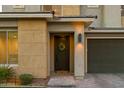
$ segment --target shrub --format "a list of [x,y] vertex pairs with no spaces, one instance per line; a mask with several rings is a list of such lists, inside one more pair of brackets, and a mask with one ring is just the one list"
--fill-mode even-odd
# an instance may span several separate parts
[[7,80],[9,78],[13,77],[15,74],[15,72],[13,68],[9,66],[7,66],[3,65],[5,66],[0,66],[0,81],[3,80]]
[[21,85],[27,85],[32,83],[33,77],[31,74],[21,74],[19,78],[20,78],[21,82]]

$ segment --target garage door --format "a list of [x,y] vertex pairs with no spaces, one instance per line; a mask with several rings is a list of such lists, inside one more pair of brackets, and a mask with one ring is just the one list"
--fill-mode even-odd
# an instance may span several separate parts
[[119,73],[124,72],[124,38],[123,40],[121,39],[89,39],[87,42],[88,45],[87,46],[88,50],[87,55],[88,59],[87,57],[88,64],[87,62],[88,68],[88,72],[91,73]]

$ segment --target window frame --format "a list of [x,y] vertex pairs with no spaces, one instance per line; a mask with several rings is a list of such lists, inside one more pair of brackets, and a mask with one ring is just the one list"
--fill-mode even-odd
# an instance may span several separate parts
[[[7,30],[9,29],[5,30],[1,30],[0,28],[0,32],[5,32],[6,36],[6,64],[0,64],[0,66],[18,66],[18,60],[16,64],[10,64],[8,60],[8,55],[9,57],[8,53],[9,55],[8,50],[8,33],[11,32],[17,32],[18,33],[17,29],[11,29]],[[17,35],[18,35],[18,34],[17,33]],[[18,41],[18,38],[17,39]]]

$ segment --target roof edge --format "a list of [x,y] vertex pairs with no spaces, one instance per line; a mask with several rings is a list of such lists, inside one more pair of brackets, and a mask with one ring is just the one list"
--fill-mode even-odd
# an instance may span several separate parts
[[124,27],[90,27],[87,29],[92,30],[124,30]]
[[0,14],[44,14],[42,13],[47,14],[53,14],[53,12],[52,11],[44,12],[40,11],[42,12],[0,12]]
[[97,19],[97,16],[93,16],[89,15],[90,16],[59,16],[56,18],[93,18]]
[[3,18],[53,18],[53,16],[52,12],[1,12],[0,15],[1,20]]

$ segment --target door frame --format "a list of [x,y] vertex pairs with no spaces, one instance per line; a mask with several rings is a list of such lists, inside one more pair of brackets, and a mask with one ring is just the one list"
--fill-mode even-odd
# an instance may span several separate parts
[[85,42],[86,40],[85,45],[85,51],[86,49],[85,56],[85,73],[88,73],[88,40],[91,39],[114,39],[112,40],[117,39],[124,39],[124,37],[113,37],[109,36],[111,37],[85,37]]
[[49,61],[50,67],[49,65],[50,69],[50,75],[54,73],[55,71],[54,67],[55,69],[54,65],[55,63],[54,56],[54,35],[59,34],[68,34],[69,36],[69,41],[71,41],[70,44],[69,51],[70,49],[69,56],[70,56],[69,61],[69,72],[73,74],[74,72],[74,32],[57,32],[59,33],[53,32],[55,33],[49,33],[50,35],[50,40],[49,38],[50,44],[49,43],[50,50],[49,48],[50,52],[50,63]]

